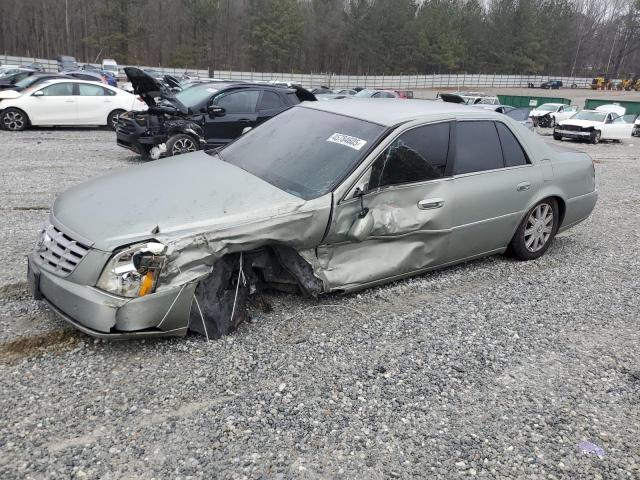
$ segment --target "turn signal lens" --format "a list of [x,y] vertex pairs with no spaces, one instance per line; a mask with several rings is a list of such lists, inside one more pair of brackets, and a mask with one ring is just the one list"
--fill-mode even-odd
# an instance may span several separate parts
[[151,271],[149,271],[142,277],[139,293],[138,295],[141,297],[146,295],[151,292],[154,283],[154,279],[153,275]]

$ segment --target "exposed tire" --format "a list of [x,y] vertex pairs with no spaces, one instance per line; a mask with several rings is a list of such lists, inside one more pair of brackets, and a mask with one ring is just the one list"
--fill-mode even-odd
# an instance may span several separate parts
[[243,280],[247,266],[240,268],[241,256],[237,254],[230,254],[220,259],[214,264],[211,274],[197,285],[190,311],[189,330],[198,333],[211,339],[217,339],[233,331],[239,325],[248,319],[247,304],[250,291],[248,282]]
[[199,146],[192,136],[185,134],[177,134],[170,137],[166,143],[166,156],[172,156],[187,153],[194,152],[199,150]]
[[594,145],[600,143],[601,137],[601,132],[598,130],[594,130],[590,135],[590,143]]
[[556,121],[555,117],[550,117],[549,126],[549,128],[554,128],[556,125]]
[[553,136],[554,140],[560,141],[564,140],[563,139],[562,135],[559,134],[554,131]]
[[541,201],[529,210],[520,224],[509,245],[508,251],[516,258],[523,261],[533,260],[538,258],[546,252],[553,240],[557,231],[559,217],[557,200],[550,198]]
[[118,116],[125,112],[125,111],[121,109],[119,109],[112,111],[108,116],[107,120],[107,124],[111,129],[115,131],[117,128],[118,120]]
[[14,131],[20,131],[24,130],[30,126],[30,121],[26,113],[21,110],[14,108],[8,108],[4,110],[0,119],[0,123],[5,130]]

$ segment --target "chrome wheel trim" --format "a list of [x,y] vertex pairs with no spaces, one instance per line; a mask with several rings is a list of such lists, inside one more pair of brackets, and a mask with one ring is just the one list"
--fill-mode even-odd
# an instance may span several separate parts
[[546,203],[542,203],[534,208],[527,220],[524,232],[524,241],[526,249],[533,253],[537,252],[543,248],[548,242],[551,236],[553,228],[553,210],[550,205]]
[[6,112],[3,116],[3,124],[6,129],[11,130],[18,130],[24,127],[25,121],[23,115],[19,112],[15,112],[9,111],[11,112]]
[[174,143],[172,149],[172,155],[187,153],[196,151],[195,145],[193,141],[187,138],[181,138]]

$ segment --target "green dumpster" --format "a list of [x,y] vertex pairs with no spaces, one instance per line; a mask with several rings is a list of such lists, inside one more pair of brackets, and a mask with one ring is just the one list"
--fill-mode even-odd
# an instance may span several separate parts
[[617,99],[618,100],[596,99],[587,99],[585,102],[584,109],[592,110],[602,105],[615,104],[619,105],[625,108],[627,114],[633,114],[640,115],[640,101],[624,101]]
[[501,104],[519,108],[520,107],[536,107],[546,103],[551,103],[572,104],[570,99],[555,97],[528,96],[506,95],[499,95],[498,96]]

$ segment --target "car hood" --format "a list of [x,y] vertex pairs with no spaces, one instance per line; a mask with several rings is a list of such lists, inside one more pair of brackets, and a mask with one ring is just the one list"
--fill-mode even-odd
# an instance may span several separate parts
[[79,240],[83,239],[99,250],[110,251],[125,245],[153,238],[179,238],[197,231],[207,232],[223,230],[267,218],[274,218],[299,209],[306,202],[237,167],[201,151],[155,161],[136,167],[129,168],[81,184],[66,191],[57,198],[52,209],[53,221]]
[[138,94],[150,108],[157,106],[156,98],[160,98],[167,101],[177,109],[182,114],[187,115],[189,111],[187,107],[175,98],[175,97],[163,84],[140,69],[135,67],[125,67],[124,70],[126,75],[132,86],[134,94]]
[[535,109],[530,112],[530,116],[532,117],[543,116],[547,114],[557,113],[552,111],[537,110]]
[[570,119],[568,120],[562,121],[558,124],[562,126],[567,125],[572,125],[582,127],[596,127],[602,125],[603,122],[592,121],[586,120]]
[[22,94],[20,92],[10,89],[5,89],[1,91],[0,92],[0,100],[3,99],[14,99],[20,97]]

